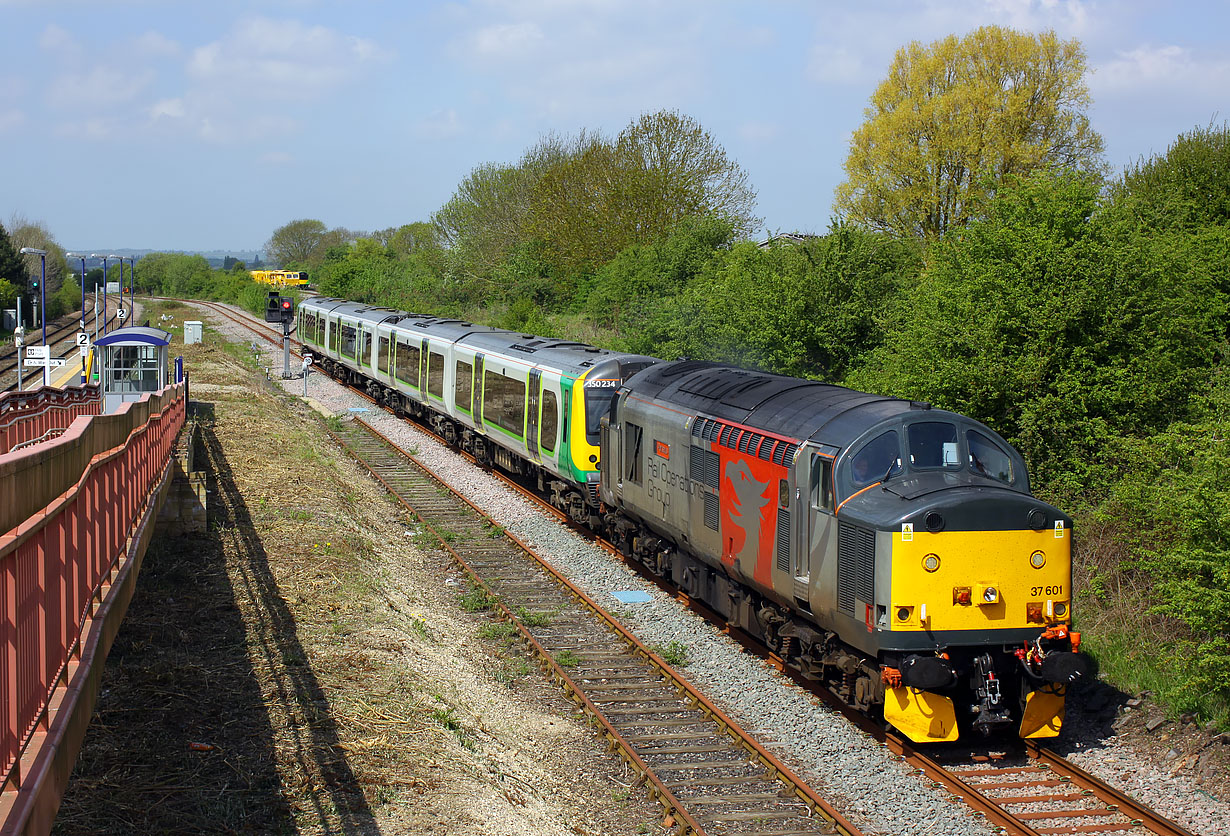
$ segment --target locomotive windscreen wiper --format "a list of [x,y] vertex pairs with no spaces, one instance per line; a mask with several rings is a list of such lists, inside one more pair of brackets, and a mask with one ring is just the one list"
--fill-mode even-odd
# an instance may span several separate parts
[[900,457],[896,457],[890,464],[886,472],[880,481],[882,485],[890,479],[895,473],[899,475],[902,471],[900,464]]

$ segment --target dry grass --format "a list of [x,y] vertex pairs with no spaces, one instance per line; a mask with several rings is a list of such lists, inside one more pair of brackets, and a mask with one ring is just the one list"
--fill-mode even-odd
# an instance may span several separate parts
[[[512,676],[508,648],[477,635],[488,616],[463,614],[448,587],[446,562],[411,547],[410,525],[373,484],[321,437],[319,418],[257,373],[245,346],[229,347],[208,339],[206,345],[185,347],[194,400],[201,404],[204,460],[209,470],[209,532],[177,539],[156,537],[140,574],[136,594],[107,663],[98,706],[55,826],[58,834],[199,833],[331,834],[537,832],[637,832],[656,816],[656,808],[639,798],[611,803],[611,781],[630,783],[617,764],[601,756],[591,734],[571,718],[570,705],[522,664]],[[601,801],[609,807],[591,815],[586,808]]]

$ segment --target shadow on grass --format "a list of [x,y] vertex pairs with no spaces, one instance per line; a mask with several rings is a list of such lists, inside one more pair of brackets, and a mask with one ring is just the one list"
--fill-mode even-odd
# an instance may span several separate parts
[[146,557],[129,610],[106,664],[98,704],[53,832],[59,834],[206,833],[275,833],[373,834],[379,832],[357,780],[346,761],[326,699],[296,635],[296,624],[280,593],[265,552],[210,421],[202,421],[202,438],[209,469],[210,528],[205,535],[176,538],[156,537]]

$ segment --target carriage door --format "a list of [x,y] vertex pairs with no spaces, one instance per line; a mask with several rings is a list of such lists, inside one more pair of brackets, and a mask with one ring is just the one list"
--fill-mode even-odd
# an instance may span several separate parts
[[479,431],[483,431],[483,384],[484,354],[476,353],[474,359],[474,380],[472,388],[473,394],[472,412],[475,424]]
[[428,382],[428,369],[429,347],[429,339],[423,338],[421,345],[419,383],[420,393],[423,401],[427,403]]
[[540,457],[539,444],[539,411],[541,380],[541,370],[534,369],[529,372],[529,382],[527,394],[527,416],[526,445],[531,460],[538,461]]

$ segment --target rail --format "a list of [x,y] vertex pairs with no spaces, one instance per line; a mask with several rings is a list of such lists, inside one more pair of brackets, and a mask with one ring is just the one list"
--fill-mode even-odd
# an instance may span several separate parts
[[0,454],[0,563],[0,759],[4,789],[0,807],[0,832],[47,832],[92,709],[102,665],[128,601],[139,561],[153,529],[152,520],[169,479],[173,446],[186,417],[186,385],[181,383],[122,406],[116,414],[77,416],[59,438],[26,449]]

